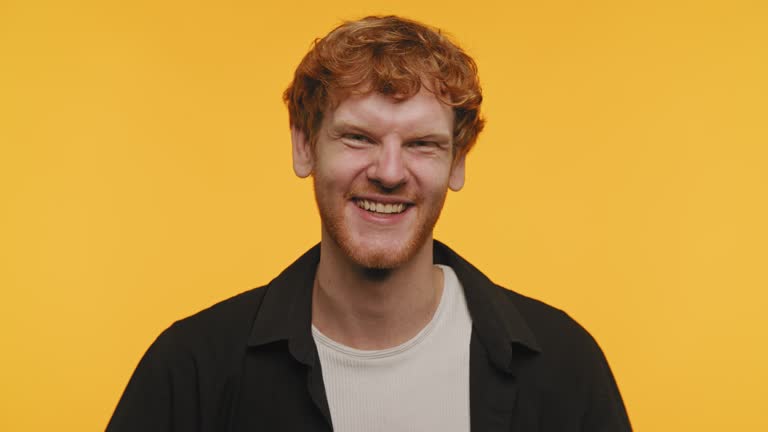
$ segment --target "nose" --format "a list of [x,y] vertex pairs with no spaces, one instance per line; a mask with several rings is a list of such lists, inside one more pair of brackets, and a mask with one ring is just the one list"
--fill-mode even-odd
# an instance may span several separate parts
[[386,189],[394,189],[405,183],[407,178],[407,172],[403,155],[403,149],[399,142],[392,141],[379,145],[375,153],[374,158],[368,171],[368,178],[382,187]]

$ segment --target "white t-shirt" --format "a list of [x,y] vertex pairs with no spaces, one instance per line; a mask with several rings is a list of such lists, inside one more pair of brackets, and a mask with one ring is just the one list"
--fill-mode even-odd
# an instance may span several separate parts
[[313,326],[312,331],[318,350],[334,430],[340,432],[396,432],[415,431],[466,432],[470,430],[469,404],[469,348],[472,324],[462,288],[453,270],[449,266],[437,265],[444,272],[444,287],[440,302],[430,322],[412,339],[398,346],[382,350],[359,350],[339,344],[321,333]]

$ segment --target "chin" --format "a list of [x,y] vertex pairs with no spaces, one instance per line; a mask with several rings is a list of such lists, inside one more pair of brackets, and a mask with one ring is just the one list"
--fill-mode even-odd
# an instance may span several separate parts
[[408,238],[394,242],[386,241],[382,244],[374,241],[372,242],[362,238],[353,239],[354,236],[347,232],[328,229],[330,237],[348,258],[355,264],[365,269],[382,270],[391,270],[401,267],[413,259],[423,247],[429,236],[429,231],[415,233]]
[[391,270],[400,267],[411,259],[414,254],[409,251],[400,249],[396,251],[362,250],[353,250],[347,251],[347,255],[353,262],[361,267],[368,269],[383,270]]

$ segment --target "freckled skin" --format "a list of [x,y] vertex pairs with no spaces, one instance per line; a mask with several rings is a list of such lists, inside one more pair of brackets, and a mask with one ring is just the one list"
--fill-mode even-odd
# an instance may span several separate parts
[[[431,93],[423,89],[409,99],[400,101],[377,93],[350,96],[325,115],[314,152],[300,133],[294,131],[294,168],[299,176],[313,175],[315,194],[323,226],[322,241],[333,241],[355,263],[364,268],[389,269],[396,268],[411,259],[430,237],[445,200],[448,187],[456,191],[464,185],[464,157],[454,158],[452,140],[454,114],[450,107],[442,103]],[[354,198],[362,197],[410,203],[405,212],[396,216],[372,216],[355,205]]]

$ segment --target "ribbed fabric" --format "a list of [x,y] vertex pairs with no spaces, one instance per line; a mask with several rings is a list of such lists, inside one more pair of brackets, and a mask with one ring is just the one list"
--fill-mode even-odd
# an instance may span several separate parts
[[470,430],[469,407],[469,347],[472,323],[460,283],[451,267],[439,265],[444,275],[444,290],[439,304],[431,321],[412,339],[398,346],[383,350],[360,350],[341,345],[321,333],[313,326],[312,331],[318,350],[334,430],[338,432],[398,432],[415,431],[465,432]]

